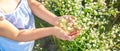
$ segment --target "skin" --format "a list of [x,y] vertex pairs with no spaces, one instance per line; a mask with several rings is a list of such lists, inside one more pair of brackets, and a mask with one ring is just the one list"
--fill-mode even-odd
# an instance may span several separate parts
[[[8,38],[12,40],[18,41],[22,42],[21,41],[23,42],[24,41],[29,41],[34,40],[48,36],[52,35],[55,36],[60,39],[65,40],[72,40],[79,35],[78,34],[77,32],[70,32],[72,33],[66,32],[57,26],[56,26],[59,18],[55,15],[49,11],[40,3],[35,0],[28,0],[29,5],[33,13],[34,14],[38,17],[55,26],[51,27],[41,28],[31,29],[20,30],[15,27],[15,26],[5,19],[3,19],[0,15],[0,36]],[[13,1],[9,0],[0,0],[0,9],[1,7],[5,14],[6,14],[11,12],[14,11],[20,1],[18,0],[11,0]],[[71,36],[67,34],[69,34],[74,34]],[[11,4],[11,6],[7,6],[10,4]]]

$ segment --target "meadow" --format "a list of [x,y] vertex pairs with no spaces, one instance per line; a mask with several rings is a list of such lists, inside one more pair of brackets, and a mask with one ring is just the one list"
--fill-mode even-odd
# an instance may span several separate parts
[[[80,34],[75,40],[71,41],[63,41],[52,36],[43,38],[43,39],[36,40],[36,42],[33,51],[120,51],[120,11],[120,0],[37,0],[40,2],[50,11],[56,15],[59,16],[68,15],[72,15],[76,17],[78,22],[80,23],[75,26],[80,26],[82,29],[80,33],[78,34]],[[53,26],[48,23],[44,21],[37,18],[35,18],[36,22],[36,27],[40,27],[38,28]]]

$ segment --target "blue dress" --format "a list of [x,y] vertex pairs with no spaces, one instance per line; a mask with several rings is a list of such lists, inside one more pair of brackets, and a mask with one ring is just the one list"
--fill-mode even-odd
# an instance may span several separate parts
[[[1,16],[7,20],[15,26],[16,28],[21,29],[31,29],[35,28],[34,19],[34,17],[31,11],[31,10],[28,5],[28,1],[26,0],[20,0],[20,2],[16,9],[12,12],[8,14],[4,14],[1,9],[0,12],[0,16]],[[0,36],[0,51],[32,51],[33,45],[34,47],[34,41],[24,42],[18,42],[7,38],[3,37]]]

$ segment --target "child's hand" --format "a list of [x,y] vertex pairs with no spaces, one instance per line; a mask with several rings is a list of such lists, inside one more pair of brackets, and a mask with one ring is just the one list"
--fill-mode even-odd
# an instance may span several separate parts
[[68,32],[66,32],[62,29],[60,27],[54,26],[54,31],[53,35],[60,39],[65,40],[70,40],[71,38],[72,37],[68,36]]
[[80,35],[79,34],[80,31],[74,31],[70,33],[69,36],[71,36],[71,40],[73,40]]
[[[61,16],[59,19],[57,26],[58,27],[62,29],[62,31],[66,32],[65,33],[65,36],[69,38],[67,39],[65,40],[72,40],[76,38],[78,35],[79,37],[79,34],[81,30],[81,28],[78,24],[77,20],[74,16],[68,15],[64,15],[66,16]],[[63,36],[64,36],[64,35],[63,34]],[[58,35],[58,37],[59,37],[59,36]],[[60,35],[60,37],[61,37],[61,36]]]
[[80,33],[76,31],[72,32],[68,33],[70,32],[67,32],[60,28],[55,26],[54,28],[54,32],[55,31],[53,35],[60,39],[65,40],[69,40],[70,41],[76,38],[79,34],[77,33]]
[[61,16],[59,19],[57,26],[63,29],[64,31],[72,33],[70,32],[78,32],[78,34],[81,30],[81,26],[79,26],[77,21],[78,21],[76,17],[69,15],[64,15],[66,16]]

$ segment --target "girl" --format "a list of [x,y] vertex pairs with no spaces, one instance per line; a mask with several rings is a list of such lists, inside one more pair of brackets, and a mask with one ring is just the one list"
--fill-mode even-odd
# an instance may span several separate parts
[[[65,40],[71,40],[78,36],[78,34],[76,32],[68,33],[63,30],[60,28],[54,25],[57,25],[58,21],[61,18],[59,18],[55,15],[50,12],[40,3],[35,0],[0,0],[0,51],[32,51],[33,46],[34,44],[34,40],[48,36],[52,35],[55,36],[60,39]],[[33,14],[34,14],[38,17],[55,26],[52,27],[40,28],[35,28],[34,22],[34,18]],[[66,34],[75,34],[72,36],[70,36]]]

